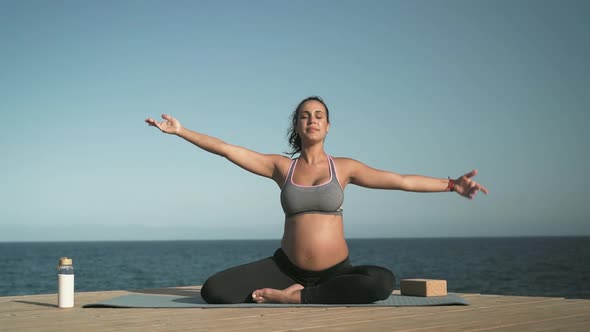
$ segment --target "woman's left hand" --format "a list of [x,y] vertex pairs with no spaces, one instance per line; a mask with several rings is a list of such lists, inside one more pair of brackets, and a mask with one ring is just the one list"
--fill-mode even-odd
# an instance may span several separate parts
[[460,195],[470,199],[473,199],[478,191],[480,191],[487,195],[488,191],[484,186],[478,183],[472,179],[478,172],[477,168],[455,180],[454,189]]

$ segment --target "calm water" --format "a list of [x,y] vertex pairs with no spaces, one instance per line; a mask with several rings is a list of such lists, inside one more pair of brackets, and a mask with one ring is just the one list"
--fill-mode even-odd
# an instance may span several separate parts
[[[526,237],[522,238],[457,238],[435,239],[353,239],[348,241],[353,264],[375,264],[390,268],[398,278],[422,278],[447,279],[449,291],[494,294],[567,297],[572,298],[590,298],[590,237]],[[0,243],[0,296],[51,293],[56,293],[56,265],[60,257],[67,256],[74,259],[76,282],[76,291],[87,291],[200,285],[214,272],[236,265],[267,257],[279,246],[279,240],[221,240],[215,241],[88,242],[38,243]]]

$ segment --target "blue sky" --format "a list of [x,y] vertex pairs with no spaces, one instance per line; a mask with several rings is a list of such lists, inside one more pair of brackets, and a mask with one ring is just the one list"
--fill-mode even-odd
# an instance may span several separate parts
[[491,191],[470,201],[451,193],[423,194],[347,187],[344,206],[346,237],[518,236],[527,235],[590,235],[588,131],[590,94],[590,42],[588,38],[590,6],[586,1],[446,1],[0,1],[0,111],[4,122],[0,134],[0,241],[281,238],[283,223],[278,187],[270,180],[251,175],[223,159],[200,150],[176,137],[164,135],[142,122],[147,117],[159,117],[163,112],[175,116],[187,127],[267,154],[287,151],[286,134],[289,115],[300,100],[310,95],[321,95],[330,107],[332,126],[325,146],[329,154],[354,158],[374,167],[401,173],[454,178],[477,167],[481,173],[475,178]]

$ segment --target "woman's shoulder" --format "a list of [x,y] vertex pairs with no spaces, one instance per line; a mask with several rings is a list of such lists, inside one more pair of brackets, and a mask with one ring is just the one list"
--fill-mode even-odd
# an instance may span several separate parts
[[358,162],[358,161],[352,158],[347,157],[329,156],[335,161],[341,163],[354,163]]
[[293,159],[287,156],[279,154],[268,154],[267,156],[271,158],[276,162],[281,163],[290,163]]
[[268,157],[272,158],[273,162],[277,168],[283,172],[286,172],[294,159],[284,155],[278,154],[269,154]]
[[343,168],[347,169],[355,167],[355,166],[360,164],[360,162],[352,158],[346,157],[342,157],[330,156],[334,161],[337,167],[339,168]]

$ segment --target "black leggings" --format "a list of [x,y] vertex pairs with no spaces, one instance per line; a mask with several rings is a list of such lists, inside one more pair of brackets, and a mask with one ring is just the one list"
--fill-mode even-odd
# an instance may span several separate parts
[[265,288],[283,289],[297,283],[304,286],[301,292],[301,303],[332,304],[351,304],[370,303],[385,299],[392,293],[395,283],[395,278],[392,272],[382,267],[365,265],[353,267],[347,258],[343,261],[323,271],[311,271],[300,269],[290,261],[282,249],[278,249],[273,256],[258,261],[228,269],[211,276],[204,284],[201,290],[201,296],[207,303],[214,304],[249,303],[253,302],[251,295],[254,290]]

